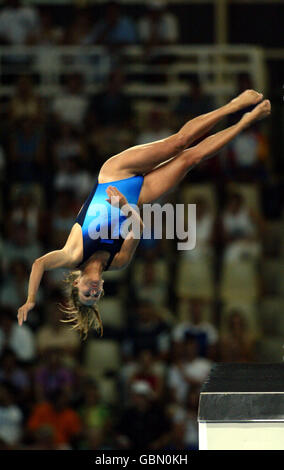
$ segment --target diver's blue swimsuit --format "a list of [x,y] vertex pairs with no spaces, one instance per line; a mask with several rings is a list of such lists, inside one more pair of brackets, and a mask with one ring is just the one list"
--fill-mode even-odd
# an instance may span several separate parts
[[[105,199],[109,197],[106,191],[107,187],[111,185],[117,188],[126,198],[129,204],[137,204],[144,179],[143,175],[137,175],[132,177],[107,183],[98,183],[98,178],[91,192],[78,214],[75,222],[79,223],[82,227],[83,243],[83,259],[77,267],[78,268],[98,250],[106,251],[110,253],[110,257],[104,270],[108,269],[116,253],[120,251],[124,239],[121,235],[121,225],[126,220],[126,216],[122,215],[120,209],[114,207]],[[99,231],[106,230],[107,235],[106,238],[99,238],[95,239],[95,233]],[[111,233],[111,209],[115,218],[113,218],[113,229]],[[116,219],[117,223],[114,223]]]

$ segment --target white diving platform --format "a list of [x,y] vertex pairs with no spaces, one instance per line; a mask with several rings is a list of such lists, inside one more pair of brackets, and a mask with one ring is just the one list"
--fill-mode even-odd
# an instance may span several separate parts
[[284,450],[284,363],[261,364],[257,363],[219,363],[213,367],[207,381],[203,384],[200,395],[198,415],[199,431],[199,450]]

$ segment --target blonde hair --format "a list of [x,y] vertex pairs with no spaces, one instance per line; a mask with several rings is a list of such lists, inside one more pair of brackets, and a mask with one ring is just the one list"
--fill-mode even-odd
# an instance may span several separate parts
[[[89,306],[82,304],[79,299],[78,288],[74,286],[74,282],[82,272],[78,271],[71,271],[69,275],[64,280],[66,287],[66,294],[67,300],[66,305],[59,304],[60,309],[68,318],[60,321],[67,323],[72,322],[73,323],[72,329],[79,330],[81,338],[86,339],[90,329],[93,328],[100,334],[101,338],[103,334],[103,326],[100,314],[96,304]],[[104,291],[102,291],[101,298],[104,294]]]

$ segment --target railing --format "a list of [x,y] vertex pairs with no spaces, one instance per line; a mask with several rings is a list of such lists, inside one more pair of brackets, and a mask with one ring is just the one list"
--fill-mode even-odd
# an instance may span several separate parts
[[[221,101],[234,92],[237,73],[245,72],[251,76],[254,88],[265,92],[266,84],[266,69],[263,50],[257,47],[245,46],[209,46],[167,46],[155,48],[154,55],[170,57],[170,63],[165,65],[157,64],[149,64],[145,62],[144,49],[139,46],[131,46],[120,49],[119,54],[127,78],[126,93],[139,97],[165,96],[170,99],[183,93],[188,87],[185,76],[193,73],[198,75],[205,91],[212,94]],[[9,81],[8,77],[26,74],[38,76],[38,91],[45,96],[55,96],[61,89],[61,77],[79,71],[85,78],[87,93],[94,93],[100,90],[113,67],[112,58],[105,47],[93,46],[76,47],[70,46],[51,47],[47,46],[6,46],[0,48],[0,78],[1,82],[0,95],[10,95],[13,91],[13,80]],[[161,83],[150,83],[144,79],[149,75],[163,75],[166,80]]]

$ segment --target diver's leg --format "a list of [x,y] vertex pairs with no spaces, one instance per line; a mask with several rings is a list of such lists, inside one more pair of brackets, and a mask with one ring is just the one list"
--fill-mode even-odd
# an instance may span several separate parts
[[177,133],[172,135],[165,139],[151,143],[132,147],[108,159],[103,165],[100,172],[99,179],[100,183],[107,182],[132,176],[136,174],[143,174],[147,173],[160,164],[174,157],[188,147],[193,142],[206,133],[224,117],[239,110],[262,100],[263,95],[253,90],[247,90],[227,104],[213,111],[195,118],[187,122]]
[[246,113],[237,124],[208,137],[195,146],[181,152],[174,158],[145,175],[143,184],[139,199],[138,204],[149,203],[154,201],[172,189],[175,188],[186,175],[190,169],[205,159],[212,156],[227,144],[252,123],[269,115],[271,108],[269,100],[265,100],[257,106],[250,113]]

